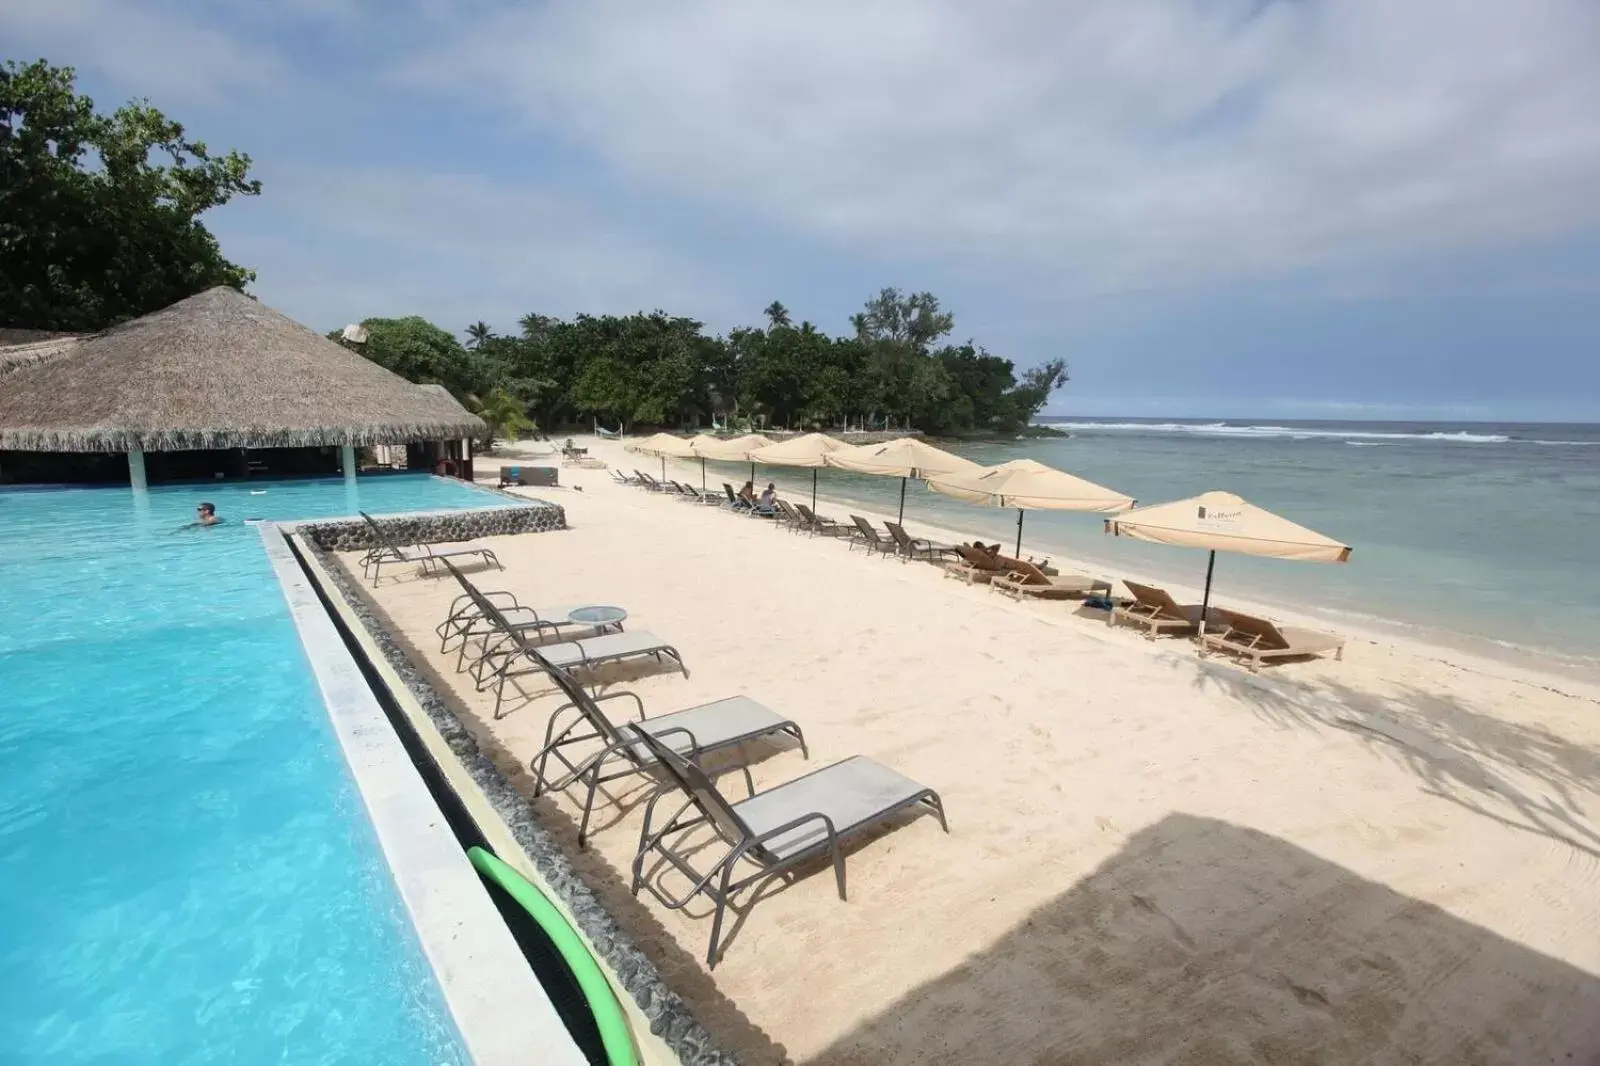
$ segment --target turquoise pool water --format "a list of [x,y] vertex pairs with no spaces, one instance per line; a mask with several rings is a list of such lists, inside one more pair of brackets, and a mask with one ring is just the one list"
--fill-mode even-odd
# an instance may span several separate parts
[[[497,498],[459,483],[410,475],[343,481],[307,481],[155,488],[141,505],[127,488],[0,492],[0,899],[0,1060],[9,1063],[333,1063],[438,1064],[464,1061],[456,1035],[355,791],[257,532],[242,520],[493,506]],[[175,533],[202,499],[214,502],[226,525]]]

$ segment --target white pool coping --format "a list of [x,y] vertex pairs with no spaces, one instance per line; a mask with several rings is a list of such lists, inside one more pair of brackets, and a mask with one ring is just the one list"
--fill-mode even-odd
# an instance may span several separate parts
[[585,1060],[505,924],[291,550],[278,523],[260,523],[258,531],[282,589],[338,739],[395,881],[469,1059],[477,1066],[519,1066],[535,1060],[543,1066],[587,1066]]

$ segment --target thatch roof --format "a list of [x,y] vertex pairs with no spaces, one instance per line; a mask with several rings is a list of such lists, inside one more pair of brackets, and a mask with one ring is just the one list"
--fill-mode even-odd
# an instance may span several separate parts
[[0,379],[0,449],[36,451],[157,451],[244,447],[387,444],[481,436],[485,425],[442,392],[413,384],[233,289],[218,287],[97,335],[75,339],[73,348],[52,358],[34,359]]
[[0,346],[0,377],[20,369],[64,355],[71,354],[78,349],[81,337],[73,334],[50,334],[40,331],[0,330],[0,339],[13,338],[20,334],[37,333],[44,338],[21,341]]
[[460,419],[471,419],[475,417],[441,384],[421,384],[414,386],[421,395],[422,401],[443,420]]

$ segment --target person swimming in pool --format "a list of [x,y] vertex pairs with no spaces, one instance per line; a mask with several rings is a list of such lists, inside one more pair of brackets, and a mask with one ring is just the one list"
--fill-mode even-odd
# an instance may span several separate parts
[[179,528],[176,532],[192,529],[214,526],[223,523],[221,517],[217,515],[214,504],[207,502],[203,502],[196,506],[196,520]]

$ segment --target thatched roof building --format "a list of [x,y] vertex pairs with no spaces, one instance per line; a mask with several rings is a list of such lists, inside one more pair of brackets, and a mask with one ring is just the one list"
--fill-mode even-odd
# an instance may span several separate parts
[[0,353],[0,451],[111,452],[366,445],[462,439],[482,435],[485,426],[440,388],[419,387],[233,289],[218,287],[99,334],[42,341]]

